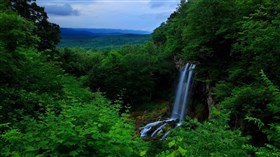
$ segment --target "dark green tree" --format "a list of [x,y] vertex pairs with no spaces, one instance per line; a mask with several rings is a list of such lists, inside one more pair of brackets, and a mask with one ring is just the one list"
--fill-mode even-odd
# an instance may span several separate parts
[[[7,9],[8,10],[0,10],[0,56],[1,54],[0,63],[0,112],[3,117],[0,122],[14,122],[23,117],[23,115],[33,115],[37,112],[41,112],[45,107],[42,102],[47,102],[54,95],[58,96],[62,92],[59,74],[62,74],[61,70],[55,68],[52,64],[44,62],[43,57],[37,52],[36,48],[39,42],[39,38],[34,33],[36,30],[36,26],[31,22],[12,11]],[[49,96],[45,96],[47,92]]]
[[36,4],[36,0],[10,0],[10,7],[11,9],[16,11],[19,15],[35,23],[35,26],[38,28],[34,32],[39,38],[40,36],[40,42],[38,46],[38,50],[42,51],[43,50],[50,49],[54,50],[55,46],[59,43],[60,39],[60,30],[59,25],[53,23],[49,23],[47,14],[44,9],[44,8],[39,6]]

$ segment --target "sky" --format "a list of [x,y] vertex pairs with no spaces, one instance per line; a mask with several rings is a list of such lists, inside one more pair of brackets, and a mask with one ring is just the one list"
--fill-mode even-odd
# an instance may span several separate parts
[[177,7],[181,0],[37,0],[37,4],[44,7],[49,17],[49,21],[58,24],[62,27],[77,28],[102,28],[125,29],[152,31],[158,27],[161,23],[166,21],[170,14],[175,11]]

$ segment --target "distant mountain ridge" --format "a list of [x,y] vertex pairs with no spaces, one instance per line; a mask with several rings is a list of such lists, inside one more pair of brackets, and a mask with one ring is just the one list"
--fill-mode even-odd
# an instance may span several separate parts
[[64,38],[71,38],[92,37],[109,36],[127,35],[129,34],[134,35],[146,35],[151,34],[151,32],[138,30],[131,30],[113,29],[106,29],[100,28],[102,29],[94,28],[60,28],[61,32],[61,37]]

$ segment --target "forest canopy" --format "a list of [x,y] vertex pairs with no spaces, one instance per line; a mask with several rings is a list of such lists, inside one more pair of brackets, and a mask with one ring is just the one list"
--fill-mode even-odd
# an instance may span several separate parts
[[[245,1],[241,0],[198,0],[182,1],[174,13],[152,33],[152,41],[137,45],[129,45],[109,50],[89,50],[81,48],[59,48],[55,46],[59,43],[59,26],[48,21],[47,13],[33,0],[22,1],[0,0],[0,146],[0,156],[235,156],[280,156],[280,87],[280,42],[280,3],[276,0]],[[193,108],[181,127],[173,128],[167,138],[162,140],[140,138],[138,127],[159,118],[166,118],[174,100],[174,85],[177,79],[180,64],[193,63],[197,64],[193,98]]]

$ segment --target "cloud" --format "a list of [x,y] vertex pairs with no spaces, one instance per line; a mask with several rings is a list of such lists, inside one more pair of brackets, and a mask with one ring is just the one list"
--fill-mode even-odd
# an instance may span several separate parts
[[[37,0],[38,4],[45,7],[48,14],[51,22],[59,24],[62,27],[85,28],[105,28],[126,29],[130,29],[151,31],[157,27],[168,18],[171,13],[175,10],[180,0]],[[74,15],[80,15],[78,16],[72,16]]]
[[149,4],[151,8],[155,8],[166,7],[174,7],[174,4],[178,4],[178,0],[150,0]]
[[155,1],[150,1],[150,7],[153,8],[158,8],[163,6],[167,3],[163,2]]
[[77,3],[87,3],[97,1],[95,0],[46,0],[48,1],[44,0],[38,0],[36,1],[42,4],[67,4],[72,3],[70,4]]
[[141,18],[148,18],[156,20],[159,20],[163,22],[170,16],[170,12],[154,12],[156,13],[152,13],[142,14],[138,16]]
[[45,5],[46,12],[49,14],[63,16],[70,16],[72,15],[77,16],[79,15],[79,11],[72,8],[73,7],[69,4],[65,4],[63,5]]

